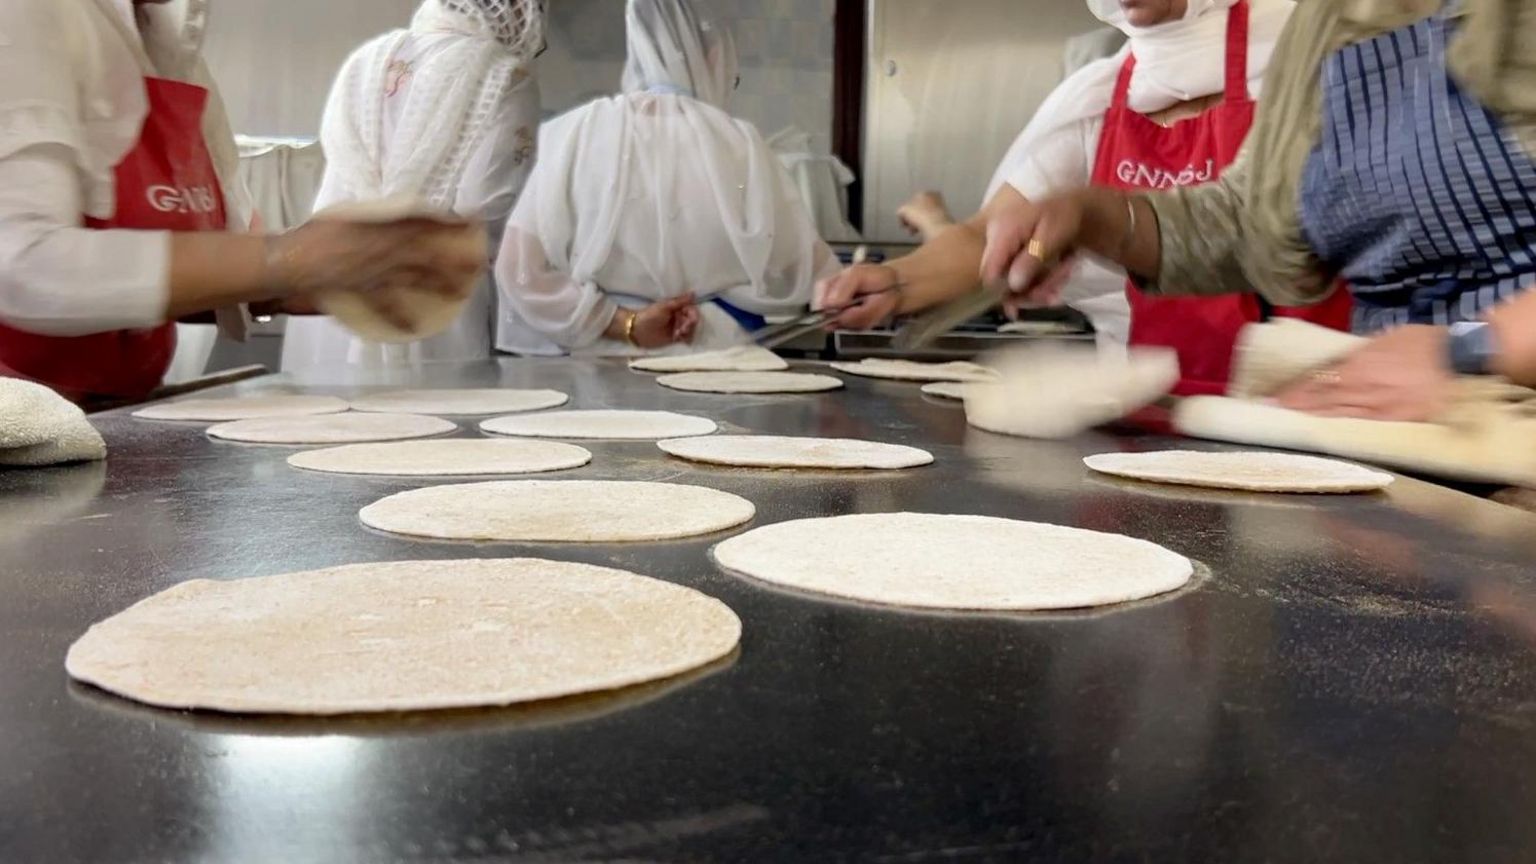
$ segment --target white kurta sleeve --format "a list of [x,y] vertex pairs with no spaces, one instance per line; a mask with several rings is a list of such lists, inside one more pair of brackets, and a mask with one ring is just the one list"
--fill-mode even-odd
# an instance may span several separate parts
[[49,335],[80,335],[110,330],[151,327],[163,322],[167,306],[171,238],[167,232],[85,229],[81,223],[82,196],[76,167],[68,149],[57,145],[34,146],[0,159],[0,320],[18,329]]
[[597,285],[580,283],[551,266],[538,237],[512,224],[506,229],[495,269],[495,279],[502,304],[522,323],[567,350],[576,350],[590,346],[601,340],[618,307]]

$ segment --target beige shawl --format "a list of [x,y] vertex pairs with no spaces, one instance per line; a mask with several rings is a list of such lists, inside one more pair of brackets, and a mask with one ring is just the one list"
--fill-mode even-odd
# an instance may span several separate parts
[[[1407,26],[1438,12],[1445,0],[1302,0],[1271,63],[1258,116],[1242,153],[1220,182],[1198,188],[1151,195],[1163,238],[1162,268],[1156,289],[1169,294],[1212,294],[1256,291],[1279,305],[1302,305],[1319,301],[1329,294],[1338,276],[1316,258],[1302,236],[1299,220],[1299,179],[1322,131],[1321,74],[1327,58],[1341,47]],[[1460,85],[1501,117],[1527,150],[1536,156],[1536,0],[1463,0],[1449,54],[1449,69]]]

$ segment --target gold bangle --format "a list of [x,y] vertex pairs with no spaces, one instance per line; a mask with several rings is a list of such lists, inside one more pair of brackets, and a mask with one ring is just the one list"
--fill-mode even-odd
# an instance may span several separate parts
[[634,312],[629,312],[624,327],[623,333],[625,342],[631,346],[638,349],[642,347],[634,340],[634,329],[638,318],[638,314]]

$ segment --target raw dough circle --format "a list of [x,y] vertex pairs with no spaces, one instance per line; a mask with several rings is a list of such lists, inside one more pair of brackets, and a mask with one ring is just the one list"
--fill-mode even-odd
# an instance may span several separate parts
[[324,415],[346,412],[350,405],[342,399],[326,396],[280,395],[237,398],[207,399],[191,399],[152,405],[133,412],[132,417],[153,420],[223,422],[248,419]]
[[569,401],[569,396],[562,392],[551,390],[486,389],[405,390],[366,395],[355,398],[352,402],[354,411],[365,412],[459,416],[471,416],[528,412],[557,407]]
[[364,525],[388,532],[430,539],[510,542],[631,542],[668,540],[709,534],[744,524],[756,514],[751,502],[732,494],[690,485],[645,482],[573,481],[502,481],[429,487],[391,495],[362,509],[360,517]]
[[862,440],[772,436],[712,436],[659,441],[658,446],[668,454],[693,461],[734,466],[773,468],[871,469],[892,470],[929,465],[935,460],[932,454],[916,448]]
[[1136,347],[1122,355],[1100,354],[1092,347],[1045,343],[998,352],[991,360],[1000,375],[998,383],[976,383],[964,392],[968,424],[984,431],[1030,438],[1066,438],[1095,426],[1122,418],[1167,394],[1178,381],[1180,368],[1176,353],[1168,348]]
[[856,363],[834,362],[829,365],[835,370],[863,377],[894,380],[928,382],[988,382],[997,380],[998,374],[986,366],[963,361],[943,363],[927,363],[896,359],[869,358]]
[[964,401],[967,384],[958,382],[937,382],[924,385],[920,390],[924,394],[941,398]]
[[1191,579],[1195,570],[1189,559],[1144,540],[1066,527],[989,517],[898,513],[845,516],[785,522],[756,529],[715,546],[713,555],[723,568],[774,584],[878,604],[957,610],[1048,610],[1086,608],[1138,600],[1178,589]]
[[742,346],[724,350],[685,355],[636,358],[629,363],[630,368],[637,371],[667,373],[714,371],[781,371],[789,368],[787,361],[767,349],[756,346]]
[[[320,311],[335,318],[355,334],[369,341],[392,343],[410,342],[432,337],[446,330],[459,316],[471,297],[481,274],[475,273],[464,279],[457,296],[450,297],[436,291],[424,290],[413,285],[389,285],[378,289],[389,293],[396,308],[412,325],[404,330],[381,316],[358,293],[330,292],[315,298]],[[328,208],[314,216],[314,220],[341,220],[376,223],[389,223],[415,218],[442,218],[412,196],[396,196],[373,201],[350,202]],[[454,225],[444,223],[433,237],[418,242],[435,244],[443,255],[452,252],[483,261],[489,260],[489,238],[483,227],[477,224]]]
[[725,604],[691,589],[616,569],[535,559],[394,562],[356,565],[232,581],[193,580],[169,588],[91,627],[69,650],[65,665],[71,677],[150,705],[250,713],[324,714],[445,709],[513,704],[616,689],[675,676],[728,655],[740,641],[741,622]]
[[401,414],[348,413],[344,414],[288,418],[263,418],[239,421],[212,426],[207,431],[208,436],[236,442],[283,445],[343,444],[431,437],[455,431],[458,426],[441,418]]
[[706,418],[662,411],[577,410],[498,418],[483,421],[479,427],[486,432],[506,436],[575,439],[642,440],[710,435],[719,429],[715,422]]
[[1252,491],[1304,493],[1349,493],[1381,490],[1395,481],[1393,475],[1341,461],[1297,454],[1253,451],[1239,452],[1162,451],[1145,453],[1115,453],[1095,455],[1084,459],[1085,465],[1096,472],[1140,480],[1169,484]]
[[840,379],[826,375],[782,372],[697,372],[662,376],[656,381],[663,386],[682,391],[706,393],[737,394],[806,393],[836,390],[844,386]]
[[306,451],[290,456],[287,461],[295,468],[328,473],[400,476],[480,476],[539,473],[581,467],[591,462],[592,454],[583,448],[554,442],[471,439],[444,439],[360,444]]

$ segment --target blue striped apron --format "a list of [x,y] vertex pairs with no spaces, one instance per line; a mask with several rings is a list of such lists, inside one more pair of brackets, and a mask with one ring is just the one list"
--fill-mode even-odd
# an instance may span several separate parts
[[1445,11],[1420,23],[1343,48],[1328,60],[1323,75],[1324,109],[1322,137],[1304,169],[1300,196],[1302,228],[1308,243],[1323,261],[1340,270],[1355,297],[1354,330],[1366,333],[1405,323],[1445,325],[1479,318],[1484,311],[1536,282],[1536,163],[1497,117],[1460,88],[1447,72],[1445,43],[1453,28]]

